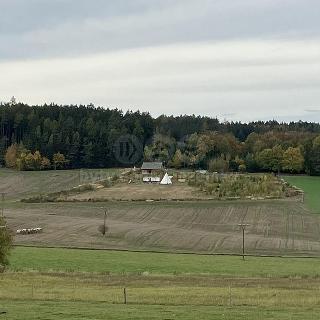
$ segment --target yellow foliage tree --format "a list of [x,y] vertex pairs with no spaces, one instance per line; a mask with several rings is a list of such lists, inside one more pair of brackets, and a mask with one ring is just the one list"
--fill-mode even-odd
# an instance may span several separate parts
[[284,152],[283,157],[282,166],[283,170],[291,172],[300,172],[303,170],[304,162],[304,158],[299,147],[296,148],[290,147]]

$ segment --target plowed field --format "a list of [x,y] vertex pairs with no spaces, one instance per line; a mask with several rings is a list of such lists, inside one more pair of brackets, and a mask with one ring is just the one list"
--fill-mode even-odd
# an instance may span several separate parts
[[[211,253],[241,253],[242,235],[238,227],[238,223],[248,223],[245,238],[247,252],[258,254],[308,254],[315,255],[320,253],[320,220],[318,215],[308,214],[302,206],[294,202],[279,201],[243,202],[216,202],[152,203],[70,203],[32,204],[16,206],[6,210],[8,225],[14,229],[29,227],[41,227],[45,230],[42,234],[26,235],[17,235],[15,239],[16,243],[21,244],[47,245],[52,246],[73,246],[103,248],[138,249],[147,249],[171,251],[181,251]],[[107,234],[104,238],[98,231],[98,226],[103,223],[104,207],[108,210],[107,225],[109,229]]]

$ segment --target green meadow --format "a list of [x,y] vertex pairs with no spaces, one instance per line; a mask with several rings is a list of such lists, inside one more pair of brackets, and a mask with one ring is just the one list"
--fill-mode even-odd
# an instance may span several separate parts
[[283,178],[291,184],[300,188],[305,192],[305,202],[307,206],[312,212],[316,213],[320,213],[320,177],[308,176],[284,176]]

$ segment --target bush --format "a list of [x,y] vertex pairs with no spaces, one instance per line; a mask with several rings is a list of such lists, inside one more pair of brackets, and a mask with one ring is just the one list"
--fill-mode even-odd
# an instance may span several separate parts
[[115,173],[111,178],[111,181],[115,182],[119,180],[119,175]]
[[108,179],[104,180],[103,180],[98,183],[100,183],[105,187],[111,187],[112,186],[112,182]]
[[206,182],[201,180],[195,181],[191,180],[187,183],[192,186],[196,186],[207,194],[214,195],[218,198],[231,198],[262,197],[272,197],[277,198],[285,196],[287,188],[272,175],[268,174],[260,175],[247,175],[233,174],[231,175],[215,175],[209,178]]
[[106,226],[102,224],[103,225],[99,225],[98,230],[102,235],[105,235],[108,231],[108,226]]
[[228,161],[223,158],[224,157],[218,157],[220,158],[216,158],[209,161],[208,166],[208,170],[211,172],[220,172],[218,173],[224,172],[228,172],[229,170],[229,165]]

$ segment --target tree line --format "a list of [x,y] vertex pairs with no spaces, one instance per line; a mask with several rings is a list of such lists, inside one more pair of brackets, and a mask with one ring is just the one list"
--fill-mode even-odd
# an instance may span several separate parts
[[[253,172],[262,171],[320,174],[320,127],[319,123],[301,122],[280,123],[276,121],[242,123],[238,122],[221,122],[217,119],[192,115],[176,116],[161,116],[153,119],[149,113],[136,111],[123,113],[122,110],[80,105],[61,106],[54,104],[47,104],[39,106],[31,106],[21,103],[0,103],[0,164],[20,170],[39,170],[69,168],[95,168],[131,165],[140,165],[143,160],[162,161],[168,166],[180,168],[206,169],[219,172],[236,171],[246,171]],[[141,156],[132,158],[134,162],[128,164],[121,161],[114,150],[120,137],[133,136],[141,146]],[[138,152],[125,144],[125,148]]]

